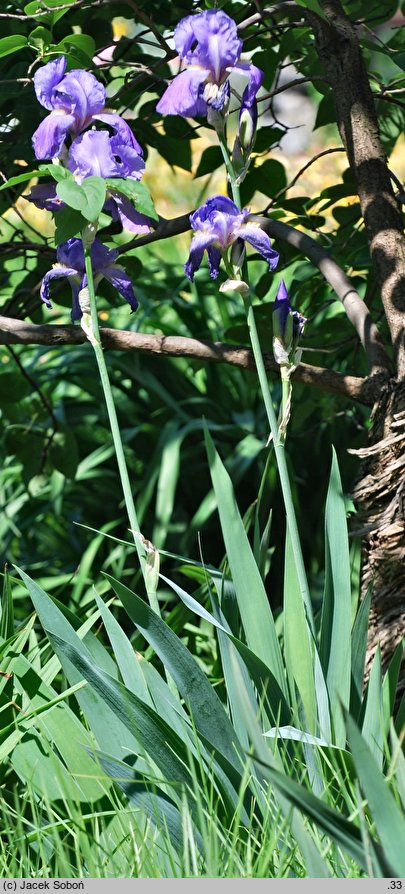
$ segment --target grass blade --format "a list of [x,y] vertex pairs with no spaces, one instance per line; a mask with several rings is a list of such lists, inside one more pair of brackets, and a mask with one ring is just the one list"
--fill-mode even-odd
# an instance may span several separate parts
[[207,427],[205,433],[206,446],[212,480],[217,501],[223,536],[228,560],[237,597],[240,614],[248,645],[268,666],[286,697],[287,694],[282,656],[273,618],[262,579],[251,549],[235,499],[231,480],[215,448]]
[[106,575],[114,590],[119,597],[128,615],[148,642],[152,645],[170,675],[174,680],[188,707],[198,730],[209,739],[216,748],[225,755],[232,764],[240,770],[241,766],[236,754],[242,754],[242,748],[236,737],[235,732],[222,704],[215,691],[191,654],[174,632],[151,610],[149,606],[128,588],[108,575]]
[[353,719],[348,716],[347,721],[348,738],[351,748],[354,763],[361,788],[368,802],[369,808],[381,842],[389,869],[387,875],[401,878],[405,877],[405,853],[404,849],[405,833],[405,820],[375,759]]
[[325,512],[326,530],[326,564],[328,572],[321,626],[321,642],[320,653],[328,688],[334,727],[335,744],[345,747],[345,726],[342,706],[348,709],[350,696],[351,638],[351,575],[345,504],[336,454],[334,450]]

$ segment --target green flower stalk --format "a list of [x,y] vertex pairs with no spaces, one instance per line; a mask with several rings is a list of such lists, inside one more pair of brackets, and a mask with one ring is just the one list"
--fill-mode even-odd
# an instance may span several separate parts
[[298,346],[307,319],[298,312],[292,310],[284,281],[281,280],[276,296],[273,311],[273,352],[276,362],[279,364],[282,384],[282,400],[279,418],[279,430],[280,438],[284,441],[286,436],[286,432],[291,413],[291,405],[292,391],[291,376],[301,359],[303,349]]

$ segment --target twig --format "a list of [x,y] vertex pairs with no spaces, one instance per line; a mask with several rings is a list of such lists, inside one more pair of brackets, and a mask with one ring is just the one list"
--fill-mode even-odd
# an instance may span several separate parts
[[44,467],[47,455],[53,439],[58,429],[58,422],[53,410],[52,406],[48,400],[40,387],[24,367],[18,355],[10,345],[8,345],[8,350],[14,361],[18,367],[22,375],[30,385],[32,390],[37,393],[41,402],[51,419],[53,425],[52,430],[45,443],[42,451],[41,466],[41,472]]
[[296,3],[291,0],[287,0],[271,7],[267,7],[260,12],[255,13],[244,20],[237,26],[239,31],[243,30],[252,25],[263,21],[264,18],[271,18],[280,13],[299,12],[302,19],[304,10]]
[[320,158],[329,154],[340,152],[345,152],[344,147],[336,147],[321,151],[302,167],[294,177],[283,189],[279,190],[266,207],[266,212],[271,208],[278,198],[295,185],[305,171],[315,162]]
[[308,76],[306,77],[298,78],[288,82],[265,94],[260,96],[257,102],[261,102],[271,98],[287,90],[301,85],[302,84],[310,82],[319,81],[326,82],[325,78],[321,76]]

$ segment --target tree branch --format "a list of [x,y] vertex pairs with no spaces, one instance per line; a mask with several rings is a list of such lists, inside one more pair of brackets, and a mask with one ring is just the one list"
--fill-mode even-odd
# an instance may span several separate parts
[[[382,343],[377,329],[365,304],[342,269],[334,262],[330,256],[315,240],[288,224],[258,215],[251,215],[251,219],[257,222],[272,236],[288,243],[295,247],[317,267],[343,304],[347,316],[357,332],[366,354],[371,374],[382,374],[388,379],[390,367],[390,362]],[[139,247],[186,232],[190,227],[190,213],[171,220],[161,219],[154,232],[133,240],[119,248],[123,253],[135,247]]]
[[[174,336],[161,336],[107,328],[101,328],[100,332],[103,348],[124,351],[137,351],[142,353],[175,357],[187,357],[204,362],[226,363],[247,370],[256,370],[252,350],[231,344]],[[297,368],[293,376],[293,380],[358,402],[371,407],[377,396],[378,386],[373,377],[364,379],[302,363]],[[67,325],[38,325],[15,319],[0,316],[0,344],[7,345],[16,344],[54,346],[84,344],[87,338],[79,326]],[[269,352],[264,354],[266,369],[278,373],[279,368]]]

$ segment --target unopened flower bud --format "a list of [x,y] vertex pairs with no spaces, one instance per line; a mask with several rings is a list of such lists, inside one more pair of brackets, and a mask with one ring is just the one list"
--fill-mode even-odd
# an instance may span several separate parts
[[276,362],[280,365],[295,365],[301,361],[302,349],[298,348],[299,339],[303,332],[306,320],[299,312],[293,311],[289,299],[287,290],[284,281],[281,280],[274,303],[273,314],[273,351]]
[[239,124],[238,137],[240,146],[245,154],[249,154],[253,147],[255,139],[257,126],[257,119],[258,115],[257,110],[257,104],[255,101],[252,106],[242,106],[239,117]]

